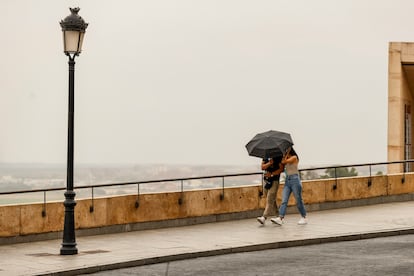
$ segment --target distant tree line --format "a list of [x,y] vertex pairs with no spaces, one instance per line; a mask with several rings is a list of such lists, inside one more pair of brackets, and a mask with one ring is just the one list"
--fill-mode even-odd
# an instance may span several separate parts
[[[316,171],[312,170],[307,170],[301,173],[301,178],[304,180],[325,179],[338,177],[353,177],[358,176],[358,171],[353,167],[340,167],[336,168],[327,168],[322,175],[318,174]],[[375,175],[379,176],[383,175],[383,171],[378,171]]]
[[346,167],[340,167],[338,168],[329,168],[325,170],[325,175],[322,175],[320,178],[322,179],[340,177],[349,177],[358,176],[358,172],[357,171],[354,167],[350,168]]

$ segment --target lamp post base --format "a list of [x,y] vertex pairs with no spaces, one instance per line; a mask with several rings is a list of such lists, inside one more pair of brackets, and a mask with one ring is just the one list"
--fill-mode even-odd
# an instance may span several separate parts
[[72,244],[63,244],[62,242],[62,246],[60,250],[60,255],[74,255],[78,254],[78,249],[76,247],[76,243]]
[[76,246],[75,230],[74,209],[76,202],[74,199],[75,197],[75,193],[72,189],[65,192],[65,202],[64,200],[65,212],[64,225],[62,246],[60,252],[61,255],[74,255],[78,253]]

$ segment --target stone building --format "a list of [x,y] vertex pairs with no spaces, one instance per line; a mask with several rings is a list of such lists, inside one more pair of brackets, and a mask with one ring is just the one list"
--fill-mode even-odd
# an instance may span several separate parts
[[[395,161],[412,159],[412,133],[413,123],[412,116],[414,85],[414,43],[408,42],[389,42],[389,49],[388,82],[388,161]],[[413,165],[409,163],[398,165],[390,165],[388,169],[388,173],[408,172],[412,170]]]

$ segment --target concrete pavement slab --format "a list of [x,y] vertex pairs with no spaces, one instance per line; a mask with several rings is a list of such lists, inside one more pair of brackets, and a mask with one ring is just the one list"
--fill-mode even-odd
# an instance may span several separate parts
[[156,263],[198,257],[303,245],[346,240],[354,240],[391,235],[414,234],[414,201],[400,202],[312,212],[308,214],[308,225],[296,225],[300,215],[288,213],[285,219],[286,223],[282,226],[274,225],[269,221],[263,226],[258,223],[255,218],[177,227],[113,234],[79,237],[77,241],[79,254],[71,256],[63,256],[59,255],[61,240],[53,240],[0,246],[0,275],[75,275],[103,270]]

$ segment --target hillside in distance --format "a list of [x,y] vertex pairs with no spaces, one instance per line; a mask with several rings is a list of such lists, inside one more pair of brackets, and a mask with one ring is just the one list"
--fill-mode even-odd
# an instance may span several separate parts
[[[208,176],[215,175],[232,174],[261,171],[259,166],[253,166],[209,165],[204,166],[196,165],[141,164],[121,164],[107,165],[85,164],[74,167],[74,186],[97,185],[111,183],[121,183],[137,181],[142,181]],[[0,163],[0,192],[23,190],[66,187],[66,166],[63,164],[20,164]]]

